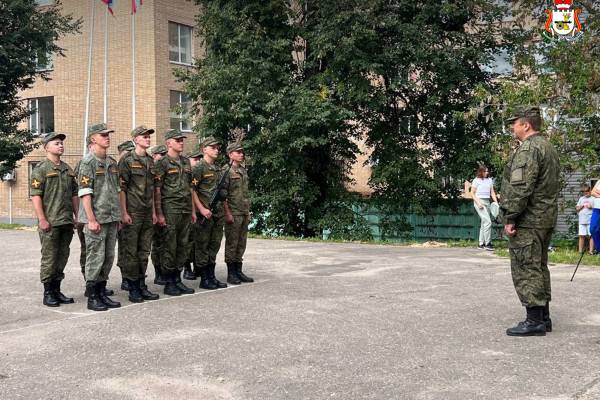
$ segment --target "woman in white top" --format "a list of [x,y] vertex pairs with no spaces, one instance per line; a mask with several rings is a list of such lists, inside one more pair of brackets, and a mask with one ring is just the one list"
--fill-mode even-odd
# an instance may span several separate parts
[[482,165],[477,169],[477,177],[473,180],[471,188],[472,195],[474,202],[474,206],[481,220],[481,223],[479,239],[479,249],[494,250],[491,241],[492,227],[492,223],[490,215],[490,201],[497,202],[497,198],[493,185],[493,180],[489,176],[488,168]]

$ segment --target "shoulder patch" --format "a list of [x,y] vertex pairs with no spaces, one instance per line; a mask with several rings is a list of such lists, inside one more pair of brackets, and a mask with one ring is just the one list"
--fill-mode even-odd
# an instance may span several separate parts
[[40,187],[41,183],[40,181],[34,178],[31,182],[31,187],[35,188],[33,189],[38,189]]

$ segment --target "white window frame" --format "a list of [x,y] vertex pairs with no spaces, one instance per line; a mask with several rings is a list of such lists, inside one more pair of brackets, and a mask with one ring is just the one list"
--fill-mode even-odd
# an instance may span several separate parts
[[[28,106],[29,110],[35,109],[35,111],[29,116],[28,121],[28,128],[31,133],[35,136],[39,136],[49,132],[40,132],[40,124],[39,101],[40,98],[52,98],[52,102],[54,102],[54,96],[43,96],[45,97],[32,98],[28,99]],[[36,125],[35,132],[32,128],[32,119],[35,118],[35,127]],[[54,121],[54,114],[52,118]],[[54,110],[54,105],[53,108]]]
[[[194,50],[193,41],[193,27],[183,24],[178,23],[173,21],[169,21],[169,27],[172,23],[177,26],[178,46],[178,60],[176,61],[170,59],[170,37],[169,40],[169,59],[170,63],[178,65],[192,66],[193,64],[194,55],[193,48]],[[190,29],[190,62],[181,62],[181,29],[182,26]]]
[[36,5],[41,6],[50,6],[55,4],[55,1],[53,0],[35,0]]
[[[191,111],[188,107],[187,112],[188,117],[189,118],[184,118],[184,112],[176,114],[176,116],[179,120],[179,130],[183,132],[192,132],[193,121]],[[170,90],[169,96],[169,100],[171,100],[171,93],[177,93],[179,99],[176,106],[184,105],[182,97],[186,94],[179,90]],[[184,119],[188,121],[189,129],[183,129],[183,123]],[[175,117],[175,112],[171,107],[170,109],[170,119]],[[188,98],[188,105],[190,102]]]
[[51,53],[48,53],[46,56],[47,61],[47,65],[40,65],[39,62],[39,57],[35,56],[36,70],[38,72],[42,72],[51,71],[54,69],[53,58]]

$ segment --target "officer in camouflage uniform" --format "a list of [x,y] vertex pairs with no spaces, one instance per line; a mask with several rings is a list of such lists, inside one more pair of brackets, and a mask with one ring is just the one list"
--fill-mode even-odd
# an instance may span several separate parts
[[38,221],[38,227],[41,245],[41,261],[40,278],[44,287],[43,304],[50,307],[57,307],[61,304],[75,303],[73,299],[64,295],[60,290],[61,282],[64,278],[64,270],[68,260],[74,225],[78,208],[77,186],[74,173],[70,167],[60,159],[64,151],[63,141],[67,136],[59,133],[49,133],[42,140],[47,156],[46,160],[42,161],[33,169],[30,184],[30,190],[33,205]]
[[560,171],[559,157],[557,152],[545,137],[540,134],[541,120],[538,108],[530,108],[517,111],[507,122],[511,123],[513,134],[521,143],[510,159],[504,171],[503,177],[501,209],[505,225],[505,232],[509,238],[512,278],[519,299],[526,308],[527,316],[526,320],[507,330],[509,336],[542,336],[553,329],[548,306],[551,298],[550,274],[548,268],[548,249],[557,219]]
[[121,216],[119,204],[119,196],[120,188],[117,162],[107,154],[110,143],[109,134],[115,131],[107,129],[106,124],[96,124],[87,129],[91,146],[91,152],[86,155],[80,163],[78,177],[79,189],[78,194],[81,200],[79,215],[80,222],[85,223],[84,232],[87,250],[85,271],[86,283],[86,289],[89,293],[87,308],[94,311],[104,311],[108,308],[121,307],[120,303],[109,298],[104,291],[114,259],[118,227]]
[[[188,257],[184,266],[184,279],[192,280],[196,280],[199,275],[199,271],[195,263],[194,236],[195,238],[196,223],[191,225],[189,238],[188,245],[189,243]],[[200,145],[196,145],[194,151],[188,155],[188,159],[189,159],[192,170],[199,163],[202,158],[202,152],[199,146]],[[192,262],[194,266],[192,271]]]
[[153,233],[153,224],[157,218],[154,209],[154,164],[152,158],[145,152],[150,146],[150,135],[154,133],[154,129],[149,129],[144,126],[139,126],[132,131],[131,135],[135,144],[135,148],[124,155],[118,162],[121,189],[120,198],[122,221],[122,227],[119,237],[119,263],[123,277],[127,282],[130,302],[138,303],[147,300],[157,300],[159,296],[149,291],[145,283],[145,277]]
[[168,150],[167,155],[155,164],[155,206],[159,224],[165,227],[162,243],[162,252],[161,259],[162,275],[166,282],[164,290],[165,294],[176,296],[183,294],[193,294],[194,290],[184,285],[181,280],[181,272],[187,257],[188,241],[191,222],[195,222],[195,214],[193,210],[191,191],[191,167],[188,159],[181,156],[183,149],[183,142],[186,136],[180,130],[170,130],[165,135],[166,145]]
[[[203,158],[194,169],[192,175],[192,181],[194,204],[200,215],[195,227],[195,264],[199,271],[201,279],[199,288],[212,289],[224,288],[228,285],[221,282],[215,277],[216,257],[219,250],[223,234],[224,216],[223,205],[220,200],[213,210],[209,209],[210,198],[216,189],[221,175],[220,168],[214,163],[219,153],[219,143],[214,137],[210,136],[201,140],[199,144],[203,153]],[[227,194],[223,188],[219,194],[219,199],[226,199]]]
[[[244,153],[243,146],[239,140],[228,145],[227,149],[227,153],[232,164],[229,170],[228,185],[226,189],[227,193],[227,199],[224,204],[225,216],[225,236],[226,240],[225,245],[225,261],[227,265],[228,273],[227,282],[233,284],[239,284],[243,282],[253,282],[254,280],[243,273],[243,256],[246,248],[248,227],[250,216],[250,206],[248,186],[248,174],[242,163],[244,159]],[[222,173],[227,173],[228,165],[223,167]]]
[[[153,229],[153,234],[151,252],[151,258],[155,273],[154,283],[158,285],[165,285],[165,281],[161,276],[160,257],[161,249],[161,237],[164,227],[162,227],[157,223],[155,223]],[[156,163],[166,155],[167,149],[165,145],[157,145],[147,150],[147,154],[152,157],[154,163]]]

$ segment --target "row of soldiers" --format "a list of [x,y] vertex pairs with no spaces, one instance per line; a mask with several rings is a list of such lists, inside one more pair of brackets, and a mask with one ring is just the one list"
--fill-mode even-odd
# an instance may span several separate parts
[[115,292],[106,287],[115,256],[115,247],[118,240],[118,264],[122,275],[121,288],[129,292],[129,300],[134,303],[158,299],[159,295],[150,291],[145,281],[150,251],[155,269],[155,284],[164,285],[164,294],[172,296],[195,293],[193,289],[184,284],[183,279],[194,280],[200,277],[200,288],[215,289],[228,287],[215,276],[216,259],[224,231],[226,236],[225,261],[227,265],[227,282],[233,284],[254,281],[243,273],[243,255],[245,251],[249,218],[248,174],[244,166],[244,150],[240,139],[227,145],[228,164],[221,168],[216,165],[221,144],[212,136],[201,139],[188,158],[183,155],[185,134],[178,130],[169,130],[165,135],[165,144],[150,148],[152,129],[140,126],[131,131],[131,140],[119,146],[120,155],[118,162],[108,154],[111,130],[104,124],[89,126],[87,138],[88,152],[74,169],[61,160],[66,134],[49,133],[42,140],[47,157],[34,168],[30,183],[32,202],[37,217],[42,254],[40,279],[44,286],[43,304],[52,307],[75,302],[61,292],[61,287],[75,225],[81,242],[81,268],[86,284],[87,309],[99,311],[120,307],[120,303],[110,298]]

